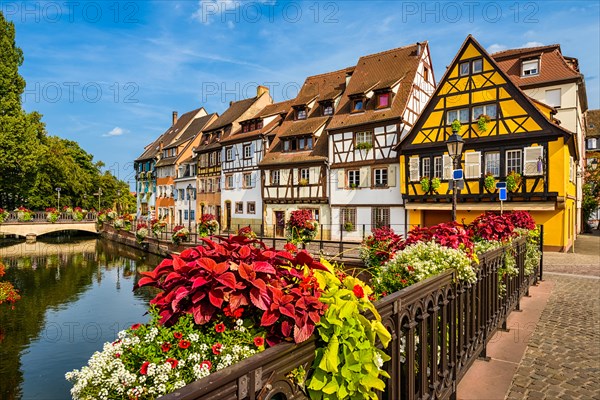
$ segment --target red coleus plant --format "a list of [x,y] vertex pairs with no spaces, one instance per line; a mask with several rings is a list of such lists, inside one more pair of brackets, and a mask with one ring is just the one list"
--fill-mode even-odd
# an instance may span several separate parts
[[363,249],[361,253],[366,263],[370,266],[378,266],[383,264],[393,257],[396,252],[402,248],[403,242],[402,237],[394,232],[394,230],[388,227],[374,228],[372,234],[363,241],[361,248]]
[[487,212],[476,218],[468,227],[471,234],[474,238],[486,240],[503,241],[508,240],[514,236],[514,229],[515,227],[508,214],[501,215],[491,212]]
[[312,230],[316,230],[317,225],[314,223],[316,222],[313,216],[312,211],[305,209],[295,210],[290,213],[290,218],[288,224],[291,228]]
[[402,248],[415,243],[433,241],[443,246],[455,249],[463,249],[470,258],[473,254],[474,244],[468,231],[461,225],[455,222],[450,222],[448,223],[442,223],[429,227],[422,228],[418,227],[412,229],[408,234],[407,238],[403,244]]
[[162,323],[168,326],[172,325],[184,314],[192,314],[195,322],[200,325],[220,321],[226,318],[251,318],[255,323],[268,328],[267,341],[271,344],[284,340],[302,341],[310,337],[325,310],[325,305],[319,301],[321,291],[312,273],[313,269],[328,270],[305,251],[300,251],[293,255],[287,251],[278,251],[268,248],[262,242],[242,236],[230,236],[218,242],[203,237],[204,245],[185,250],[178,256],[163,260],[152,272],[144,272],[136,287],[153,286],[163,290],[150,302],[158,308]]
[[513,211],[513,212],[506,214],[507,218],[511,221],[515,228],[519,228],[531,230],[535,229],[536,225],[535,221],[529,212],[525,211]]

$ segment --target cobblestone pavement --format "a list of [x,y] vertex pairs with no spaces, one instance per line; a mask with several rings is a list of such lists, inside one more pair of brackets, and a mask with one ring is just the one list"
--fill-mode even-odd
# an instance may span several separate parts
[[543,279],[555,282],[555,286],[547,305],[543,312],[515,374],[506,398],[511,400],[522,399],[600,399],[600,279],[593,277],[581,277],[564,275],[548,274]]
[[549,272],[596,276],[600,278],[600,231],[595,230],[593,234],[589,234],[579,235],[575,244],[575,252],[562,253],[554,252],[544,252],[544,273]]

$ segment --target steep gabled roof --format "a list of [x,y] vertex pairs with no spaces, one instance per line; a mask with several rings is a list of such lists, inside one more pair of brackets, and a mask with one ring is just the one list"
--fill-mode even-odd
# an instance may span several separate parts
[[218,113],[213,113],[202,117],[194,119],[189,126],[179,138],[163,148],[167,148],[176,147],[186,142],[193,139],[197,135],[206,128],[206,127],[214,117],[218,117]]
[[[231,102],[229,108],[216,120],[208,127],[207,126],[206,131],[211,131],[219,129],[231,124],[238,119],[257,101],[259,97],[254,97],[233,102]],[[269,95],[266,93],[262,95]]]
[[204,111],[203,107],[199,108],[188,112],[179,117],[176,123],[169,128],[150,146],[146,148],[142,155],[134,161],[141,161],[153,159],[160,151],[160,145],[162,141],[163,147],[169,146],[173,141],[177,139],[185,128],[200,111]]
[[588,110],[587,115],[587,124],[586,128],[587,128],[586,136],[590,138],[593,137],[600,137],[600,110],[596,109],[597,110]]
[[346,76],[354,71],[354,67],[349,67],[344,69],[308,77],[301,88],[293,104],[295,106],[304,105],[308,104],[314,100],[318,102],[328,100],[333,100],[343,93],[345,86]]
[[[421,58],[419,51],[420,46],[427,46],[427,41],[420,44],[414,44],[374,54],[361,57],[353,71],[348,85],[332,120],[327,127],[328,131],[361,124],[392,119],[401,117],[406,105]],[[351,113],[352,102],[350,96],[360,94],[366,94],[371,91],[391,88],[400,83],[399,91],[392,97],[391,107],[383,110],[375,110],[376,105],[374,98],[368,101],[363,112]]]
[[[472,35],[468,35],[446,70],[435,91],[426,105],[423,110],[417,121],[408,134],[395,146],[395,150],[403,149],[411,145],[416,134],[421,130],[423,125],[427,118],[434,109],[439,99],[438,95],[443,88],[453,70],[463,53],[467,51],[471,46],[492,65],[497,73],[504,79],[507,88],[513,97],[544,130],[552,132],[558,136],[564,136],[566,141],[569,140],[569,145],[573,153],[578,157],[576,147],[573,142],[571,132],[558,125],[547,116],[535,105],[533,100],[523,92],[516,83],[512,81],[509,77],[497,63],[475,39]],[[540,102],[539,102],[543,106],[551,108]]]

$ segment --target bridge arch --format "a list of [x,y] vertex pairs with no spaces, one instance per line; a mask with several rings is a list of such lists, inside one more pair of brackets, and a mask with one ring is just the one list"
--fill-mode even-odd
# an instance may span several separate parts
[[98,233],[98,232],[95,222],[81,221],[83,222],[55,223],[56,224],[48,223],[18,223],[0,224],[0,234],[13,235],[24,237],[31,241],[35,241],[35,237],[50,233],[70,230],[94,233]]

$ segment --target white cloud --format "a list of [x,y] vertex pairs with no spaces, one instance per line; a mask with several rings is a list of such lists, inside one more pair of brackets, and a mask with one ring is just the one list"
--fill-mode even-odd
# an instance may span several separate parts
[[540,42],[535,41],[531,41],[522,45],[521,48],[536,47],[544,46],[544,44]]
[[107,137],[120,136],[128,132],[128,131],[124,129],[119,127],[116,127],[111,130],[111,131],[101,136]]
[[500,44],[495,43],[495,44],[490,45],[487,50],[488,50],[489,53],[494,53],[508,49],[507,48],[507,46]]

